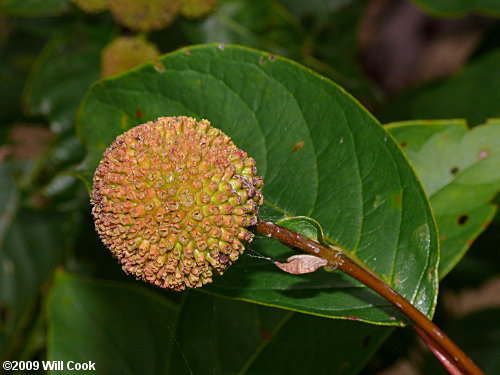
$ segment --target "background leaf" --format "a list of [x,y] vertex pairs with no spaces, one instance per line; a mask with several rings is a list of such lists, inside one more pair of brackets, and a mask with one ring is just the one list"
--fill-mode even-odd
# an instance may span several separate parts
[[23,1],[15,0],[0,0],[0,12],[12,16],[47,16],[59,14],[69,9],[69,0],[21,0]]
[[486,228],[496,212],[496,207],[490,203],[500,188],[500,120],[492,120],[469,131],[465,122],[460,120],[444,120],[442,121],[413,121],[390,124],[386,127],[400,144],[420,177],[429,196],[435,213],[440,235],[441,253],[439,269],[440,277],[444,277],[463,256],[475,238]]
[[14,179],[14,175],[21,172],[19,165],[3,163],[0,166],[0,201],[4,203],[0,212],[0,359],[4,357],[18,345],[22,335],[21,331],[31,310],[35,307],[40,289],[47,280],[60,260],[65,243],[62,239],[64,229],[63,222],[60,216],[54,213],[45,212],[42,214],[23,208],[20,203],[20,193]]
[[38,19],[34,20],[22,19],[9,19],[0,15],[0,35],[4,34],[0,41],[0,122],[2,125],[0,128],[0,136],[3,136],[6,128],[5,124],[19,120],[22,116],[21,100],[20,99],[30,70],[33,63],[45,42],[45,33],[49,32],[54,32],[54,28],[57,23],[52,20],[46,19]]
[[24,95],[24,106],[30,115],[46,116],[50,121],[51,129],[57,133],[73,131],[76,111],[86,91],[92,83],[100,78],[100,58],[102,49],[111,39],[114,34],[111,25],[101,24],[72,23],[61,28],[50,40],[38,58],[31,72]]
[[429,12],[432,14],[443,15],[462,15],[471,12],[479,12],[494,16],[500,16],[500,3],[495,0],[467,0],[463,1],[449,0],[412,0],[416,5]]
[[225,43],[238,44],[260,49],[296,60],[335,80],[357,98],[364,101],[374,101],[374,90],[362,70],[358,60],[357,36],[358,26],[364,7],[355,1],[345,0],[332,2],[321,0],[308,1],[286,0],[220,0],[214,12],[198,22],[184,21],[182,25],[188,39],[191,44],[208,43]]
[[500,49],[497,49],[481,57],[446,82],[419,88],[397,98],[384,112],[382,118],[383,122],[398,121],[412,119],[435,119],[464,118],[472,125],[483,123],[487,118],[500,117],[500,108],[498,104],[500,100],[500,76],[497,72],[500,61]]
[[[95,361],[96,374],[165,374],[167,367],[167,354],[172,344],[172,330],[177,314],[177,307],[167,300],[136,286],[132,286],[122,283],[83,279],[60,271],[56,276],[48,303],[49,319],[48,360],[56,360],[82,362]],[[57,373],[65,374],[75,373],[66,369]]]
[[[222,374],[247,374],[290,371],[296,374],[308,374],[312,372],[319,374],[355,374],[366,362],[392,330],[388,328],[346,321],[328,320],[194,292],[186,292],[179,308],[164,298],[137,285],[132,286],[125,283],[86,279],[63,272],[58,272],[48,301],[49,323],[49,336],[48,359],[81,362],[91,361],[96,363],[96,374],[122,373],[129,374],[181,374],[202,375],[207,373]],[[344,338],[340,341],[331,339],[340,335]],[[74,337],[79,337],[76,347]],[[134,340],[122,340],[125,336]]]
[[[359,371],[392,329],[348,321],[330,320],[241,302],[194,292],[190,292],[183,303],[177,330],[177,337],[180,349],[185,357],[183,358],[176,346],[170,373],[178,375],[185,374],[264,374],[268,373],[319,374],[354,374]],[[335,337],[344,337],[336,341]]]
[[[154,66],[150,64],[117,78],[101,81],[94,85],[80,109],[80,131],[89,152],[82,173],[90,184],[93,172],[104,150],[116,136],[131,127],[163,115],[189,115],[199,118],[206,118],[233,138],[236,144],[255,158],[266,183],[264,194],[266,201],[262,216],[275,219],[287,216],[311,216],[321,224],[327,237],[344,247],[370,267],[427,315],[431,316],[435,302],[437,283],[437,241],[434,223],[427,199],[406,160],[390,137],[364,109],[338,86],[287,60],[240,47],[211,45],[189,48],[164,56]],[[364,320],[387,324],[399,324],[390,305],[347,277],[318,272],[312,275],[285,275],[272,266],[262,267],[262,259],[255,258],[247,255],[207,289],[233,297],[331,317],[345,317],[355,315]],[[276,241],[258,238],[252,245],[253,251],[266,257],[279,257],[291,251]],[[298,150],[295,146],[299,143],[304,146]]]
[[275,53],[298,56],[299,52],[301,35],[294,19],[288,15],[282,5],[278,1],[260,0],[220,0],[214,12],[204,19],[198,22],[184,22],[183,27],[187,36],[192,43],[211,43],[215,42],[226,43],[235,43],[257,48],[262,48]]

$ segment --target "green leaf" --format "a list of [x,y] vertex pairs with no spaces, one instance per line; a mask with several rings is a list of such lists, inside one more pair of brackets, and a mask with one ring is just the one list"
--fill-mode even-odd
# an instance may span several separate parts
[[100,78],[100,55],[103,48],[114,35],[110,25],[75,23],[64,27],[53,36],[35,63],[31,72],[24,95],[24,105],[29,115],[34,116],[42,115],[49,118],[52,130],[59,133],[73,130],[76,111],[86,92],[92,83]]
[[471,12],[478,13],[484,13],[493,16],[500,16],[500,3],[496,0],[410,0],[424,10],[434,15],[463,15]]
[[214,12],[200,21],[184,21],[183,25],[184,31],[192,44],[217,42],[241,44],[251,47],[263,49],[271,52],[289,56],[299,56],[301,44],[301,37],[295,21],[283,8],[278,2],[266,0],[220,0]]
[[[165,374],[167,366],[167,353],[172,344],[172,328],[175,323],[177,312],[176,306],[167,300],[138,286],[130,286],[123,283],[85,279],[60,271],[56,276],[48,303],[49,319],[48,360],[83,362],[91,361],[95,363],[95,374]],[[74,370],[56,371],[62,374],[73,374]]]
[[383,116],[383,122],[402,121],[410,119],[437,119],[464,118],[472,125],[483,123],[487,118],[500,117],[500,76],[497,71],[500,64],[500,49],[496,49],[473,62],[462,71],[447,81],[411,91],[397,99],[387,108]]
[[204,374],[208,373],[221,374],[355,374],[363,367],[392,329],[348,321],[330,320],[241,302],[199,293],[190,292],[184,302],[176,333],[180,348],[175,350],[170,373],[178,375],[185,374]]
[[294,0],[281,1],[273,0],[221,0],[213,13],[199,22],[184,21],[183,28],[191,44],[220,42],[238,44],[260,49],[299,61],[329,77],[347,88],[357,97],[373,101],[373,92],[357,60],[357,38],[358,22],[362,17],[363,7],[350,0],[332,2],[321,0],[310,1]]
[[61,258],[65,241],[61,240],[63,233],[62,227],[63,221],[59,215],[46,212],[41,213],[19,208],[20,193],[15,183],[14,174],[19,173],[19,167],[11,164],[3,163],[0,167],[0,200],[3,204],[0,213],[0,358],[4,357],[11,350],[18,349],[22,338],[21,332],[24,327],[26,320],[34,306],[40,289],[52,273]]
[[[300,3],[299,9],[303,7],[302,14],[306,16],[316,15],[319,25],[312,29],[311,35],[305,40],[302,50],[308,51],[303,54],[303,61],[310,67],[326,75],[345,88],[363,103],[373,103],[379,100],[380,95],[365,73],[359,61],[359,30],[366,6],[357,1],[348,0],[336,1],[315,0],[314,2],[298,0],[294,0],[286,3]],[[316,10],[312,7],[316,2]],[[295,13],[298,9],[291,8]],[[330,7],[330,12],[325,11]],[[306,22],[311,21],[306,17]]]
[[386,127],[400,144],[416,170],[429,196],[435,213],[440,235],[441,253],[439,272],[441,279],[449,272],[463,256],[475,238],[486,228],[496,212],[496,206],[490,203],[500,189],[500,120],[492,120],[469,131],[465,122],[460,120],[444,120],[442,121],[413,121],[390,124]]
[[[331,82],[288,60],[241,47],[208,45],[184,49],[164,56],[154,65],[150,64],[119,77],[97,82],[89,92],[79,112],[80,132],[89,153],[81,174],[91,183],[93,172],[104,150],[117,135],[135,125],[167,115],[190,115],[199,119],[206,118],[233,138],[236,144],[256,159],[259,173],[264,176],[265,209],[261,212],[261,218],[274,220],[289,216],[309,216],[321,223],[327,239],[339,244],[377,273],[426,314],[431,317],[436,298],[438,257],[436,229],[427,199],[411,168],[393,140],[367,111],[342,89]],[[205,289],[232,297],[330,317],[356,316],[363,320],[386,324],[400,324],[390,304],[346,276],[321,272],[308,275],[285,275],[268,260],[255,257],[275,258],[290,255],[291,250],[272,239],[257,238],[243,257],[212,285]]]
[[[22,117],[21,98],[25,83],[34,60],[35,60],[45,42],[44,36],[41,30],[45,32],[48,30],[53,31],[54,23],[46,20],[35,20],[39,22],[34,22],[30,19],[2,19],[0,17],[0,34],[5,33],[5,44],[0,42],[0,123],[7,124],[18,120]],[[31,27],[36,28],[36,33]]]
[[9,15],[10,16],[34,16],[39,17],[56,15],[66,11],[70,8],[68,0],[0,0],[0,13]]
[[324,237],[323,230],[321,226],[316,220],[306,217],[302,216],[303,217],[291,217],[279,220],[276,224],[288,229],[299,233],[309,239],[311,239],[324,245],[325,246],[329,246]]
[[301,19],[309,17],[315,19],[320,26],[328,25],[329,21],[331,21],[331,16],[340,11],[352,5],[359,5],[357,0],[342,0],[333,2],[326,0],[311,0],[307,1],[297,0],[281,0],[281,2],[292,15],[298,19]]

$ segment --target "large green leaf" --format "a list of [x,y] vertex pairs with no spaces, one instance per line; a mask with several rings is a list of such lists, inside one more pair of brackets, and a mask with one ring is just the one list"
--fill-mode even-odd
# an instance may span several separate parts
[[[261,214],[263,218],[277,219],[286,216],[310,216],[321,224],[327,237],[346,248],[351,254],[370,267],[427,315],[432,316],[437,287],[438,246],[434,222],[427,199],[406,160],[392,139],[366,110],[342,89],[331,82],[288,60],[241,47],[208,45],[184,49],[164,56],[155,64],[150,64],[124,75],[99,82],[90,90],[79,112],[80,133],[89,152],[82,173],[90,185],[93,172],[104,150],[117,135],[137,124],[166,115],[188,115],[209,120],[232,137],[236,144],[256,159],[259,173],[264,176],[265,207]],[[363,320],[387,324],[399,324],[389,303],[372,293],[365,287],[345,276],[321,271],[311,275],[285,275],[268,260],[252,257],[254,253],[273,258],[289,255],[291,251],[272,239],[258,238],[244,256],[227,273],[206,289],[232,297],[330,317],[356,316]]]
[[20,208],[20,194],[14,180],[14,174],[19,173],[19,168],[15,165],[4,163],[0,165],[0,199],[2,206],[0,213],[0,359],[10,351],[20,348],[22,336],[21,331],[24,327],[30,312],[35,305],[40,288],[50,275],[61,258],[64,243],[62,225],[62,218],[56,214],[35,212]]
[[49,322],[48,359],[81,362],[94,361],[97,374],[189,374],[201,375],[209,373],[220,374],[256,374],[261,373],[292,374],[355,374],[366,362],[392,329],[346,321],[329,320],[193,292],[188,292],[179,308],[167,300],[138,286],[131,286],[126,283],[86,279],[60,271],[56,276],[48,303]]
[[295,374],[355,374],[364,366],[374,352],[392,329],[347,321],[331,320],[260,306],[199,293],[190,293],[183,304],[176,334],[179,345],[175,350],[170,373],[175,375],[188,374]]
[[500,120],[492,120],[469,131],[464,120],[445,120],[443,121],[414,121],[390,124],[387,127],[391,133],[400,143],[422,181],[430,198],[440,233],[441,255],[439,269],[440,277],[444,277],[463,256],[475,238],[486,228],[496,212],[496,207],[490,203],[500,189]]
[[[136,374],[153,375],[164,374],[167,367],[167,353],[173,343],[172,338],[177,312],[176,306],[167,300],[141,288],[122,283],[90,280],[80,278],[60,271],[56,277],[48,303],[49,321],[48,346],[48,360],[54,360],[95,363],[95,374]],[[56,371],[62,374],[74,374],[72,370]]]
[[464,118],[472,125],[483,123],[487,118],[500,117],[500,76],[497,71],[500,64],[500,49],[497,49],[474,61],[460,72],[450,79],[441,83],[419,88],[397,98],[386,110],[383,116],[383,121],[387,122],[394,121],[405,121],[411,119],[437,119]]
[[412,0],[415,4],[431,14],[444,15],[462,15],[471,12],[480,12],[495,16],[500,16],[500,3],[496,0]]
[[51,39],[33,66],[24,96],[24,104],[29,115],[41,115],[49,118],[52,130],[59,133],[74,129],[75,114],[79,105],[90,85],[100,77],[100,61],[101,51],[113,35],[112,28],[108,25],[77,23],[66,25],[57,33]]

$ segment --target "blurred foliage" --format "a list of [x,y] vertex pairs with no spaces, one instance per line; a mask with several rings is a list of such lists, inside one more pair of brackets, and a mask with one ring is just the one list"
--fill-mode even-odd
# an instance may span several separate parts
[[496,213],[496,206],[490,203],[500,189],[500,170],[496,168],[500,163],[500,121],[492,120],[469,131],[463,121],[411,121],[386,125],[390,132],[397,140],[410,160],[428,193],[439,227],[441,248],[439,270],[441,279],[449,272],[461,258],[472,242],[482,231],[486,229]]
[[475,12],[479,12],[496,16],[500,15],[500,2],[493,0],[470,0],[466,1],[446,0],[411,0],[417,5],[421,7],[425,10],[437,15],[451,16],[463,15],[464,13]]
[[483,55],[460,72],[446,81],[417,88],[395,99],[385,110],[382,118],[387,121],[399,121],[411,118],[418,119],[431,119],[464,118],[472,125],[477,125],[493,117],[500,117],[500,76],[497,69],[500,64],[500,49],[496,49]]
[[[428,193],[441,234],[442,261],[440,271],[448,276],[439,284],[442,291],[458,293],[467,288],[476,288],[497,275],[500,265],[500,215],[495,215],[498,199],[498,134],[498,120],[479,127],[490,118],[499,117],[500,89],[498,38],[498,2],[489,0],[463,1],[413,1],[439,26],[440,17],[472,17],[489,25],[480,35],[478,45],[464,67],[439,81],[419,82],[404,92],[386,93],[365,70],[359,51],[359,28],[370,2],[357,0],[256,0],[176,1],[168,17],[137,19],[132,5],[118,10],[115,1],[54,0],[0,0],[0,206],[0,360],[93,360],[99,363],[96,373],[164,374],[171,373],[217,374],[302,373],[374,374],[406,356],[422,374],[442,372],[436,360],[421,351],[412,332],[355,322],[334,320],[218,297],[196,291],[180,294],[158,290],[126,277],[94,232],[86,186],[77,178],[86,151],[80,140],[89,134],[77,134],[78,109],[89,88],[107,87],[100,79],[103,49],[117,37],[138,38],[152,44],[161,54],[198,43],[241,44],[295,60],[341,85],[383,122],[405,121],[388,128],[408,157]],[[500,340],[498,307],[459,316],[441,298],[434,319],[490,374],[499,372],[498,352]],[[271,254],[258,249],[247,258],[266,272]],[[350,192],[348,172],[343,180],[330,182],[341,194]],[[405,43],[406,27],[411,27],[411,15],[401,21],[400,39]],[[299,68],[289,78],[292,83],[310,76]],[[339,232],[320,221],[325,229],[341,238],[347,233]],[[275,106],[277,118],[287,116],[287,109]],[[307,230],[320,233],[320,224],[308,223]],[[276,220],[279,215],[267,208],[262,214]],[[311,113],[320,113],[318,103],[310,102]],[[136,4],[161,4],[161,0],[142,0]],[[153,69],[166,69],[154,58],[152,53]],[[146,115],[133,109],[137,122]],[[376,151],[375,144],[367,141],[366,150]],[[424,30],[425,37],[431,39],[435,30]],[[156,92],[152,84],[145,91]],[[409,55],[414,46],[406,44]]]

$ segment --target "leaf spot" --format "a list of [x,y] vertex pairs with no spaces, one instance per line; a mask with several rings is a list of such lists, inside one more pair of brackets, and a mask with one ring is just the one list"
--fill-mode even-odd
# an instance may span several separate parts
[[408,142],[406,141],[401,141],[400,144],[401,148],[403,148],[403,149],[407,148],[408,144]]
[[344,317],[348,320],[357,321],[361,320],[360,319],[360,318],[356,316],[352,315],[348,315]]
[[454,176],[456,176],[460,171],[459,167],[457,166],[453,166],[455,167],[450,168],[450,173]]
[[469,215],[468,214],[464,214],[460,216],[459,215],[457,222],[459,226],[465,225],[469,219]]
[[487,228],[490,224],[492,222],[488,221],[484,221],[486,222],[482,222],[481,225],[485,228]]
[[143,112],[139,109],[138,108],[135,112],[137,117],[140,118],[144,117],[143,116]]
[[490,154],[490,150],[485,148],[485,149],[480,150],[478,154],[478,159],[483,159],[489,156]]
[[266,330],[262,330],[261,332],[261,336],[264,341],[268,341],[272,339],[273,335],[270,331]]
[[159,60],[155,60],[153,63],[154,69],[159,73],[164,73],[166,69],[164,64],[160,61]]
[[304,141],[301,141],[297,143],[293,146],[293,152],[296,152],[304,147]]
[[402,207],[402,202],[403,198],[402,193],[397,193],[399,194],[394,195],[394,201],[396,206],[398,207]]

